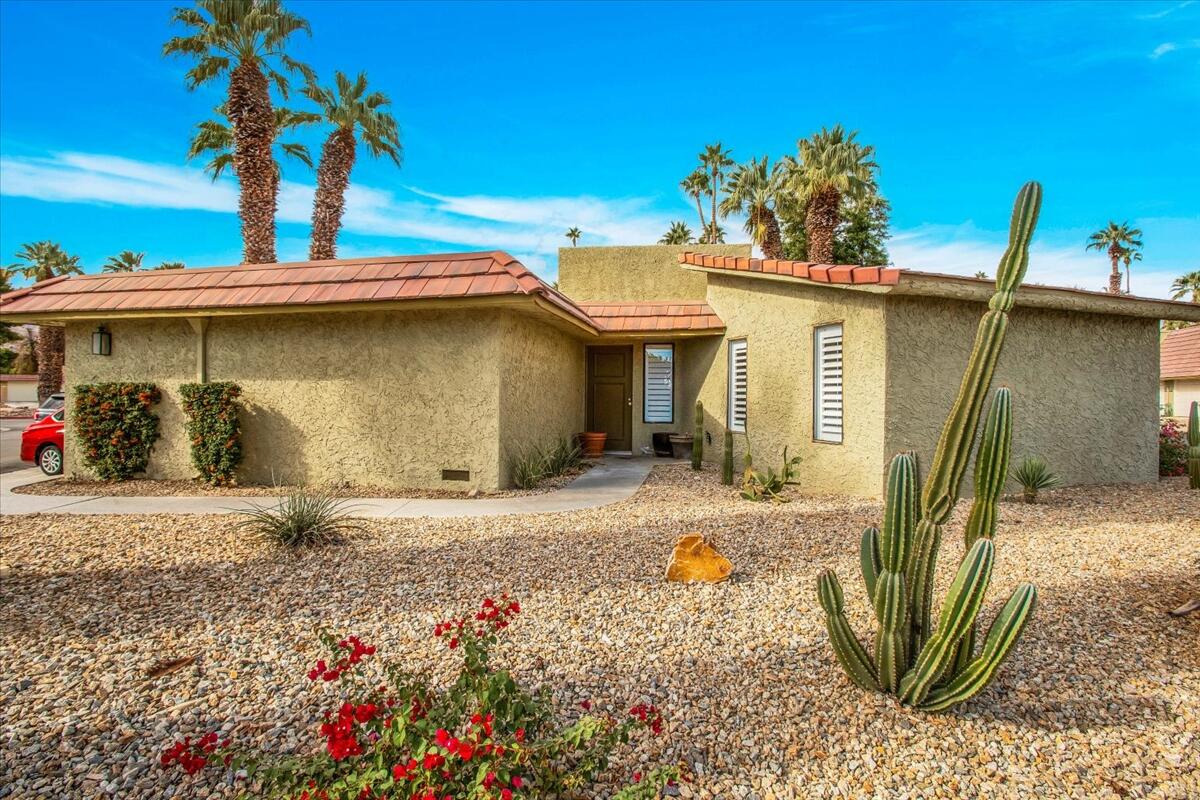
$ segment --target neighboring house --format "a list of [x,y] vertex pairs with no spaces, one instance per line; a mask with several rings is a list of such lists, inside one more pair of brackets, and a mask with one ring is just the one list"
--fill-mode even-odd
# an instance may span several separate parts
[[[650,445],[653,432],[692,432],[695,400],[704,401],[705,459],[718,461],[725,427],[734,429],[739,465],[748,440],[758,466],[778,465],[785,444],[802,457],[802,491],[879,496],[889,456],[913,448],[926,466],[961,377],[980,316],[993,290],[988,281],[886,268],[817,265],[749,258],[749,246],[563,248],[557,292],[504,252],[433,255],[83,276],[50,281],[3,296],[3,319],[66,324],[69,395],[78,383],[119,380],[153,381],[163,389],[162,432],[147,474],[178,479],[192,475],[178,394],[180,382],[229,379],[242,385],[246,404],[244,481],[347,482],[362,485],[496,489],[509,485],[513,459],[529,448],[587,429],[608,432],[609,450],[637,453]],[[1014,456],[1041,454],[1067,483],[1150,482],[1157,476],[1156,415],[1158,319],[1200,320],[1200,306],[1039,286],[1021,288],[994,383],[1014,388]],[[111,355],[92,355],[90,339],[100,325],[111,334]],[[67,472],[82,471],[69,447]]]
[[1187,417],[1192,402],[1200,402],[1200,325],[1168,331],[1163,337],[1160,348],[1160,404],[1163,416]]
[[36,405],[38,399],[37,394],[38,378],[36,374],[31,375],[13,374],[0,374],[0,404],[24,405],[28,404]]

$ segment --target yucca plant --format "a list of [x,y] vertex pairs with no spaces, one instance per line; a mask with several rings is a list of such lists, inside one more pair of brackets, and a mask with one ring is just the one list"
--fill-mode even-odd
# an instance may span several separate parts
[[1027,456],[1012,473],[1013,479],[1022,486],[1024,502],[1032,504],[1037,502],[1039,490],[1055,488],[1061,481],[1049,468],[1045,460],[1038,456]]
[[860,543],[861,572],[879,626],[872,655],[857,639],[845,616],[843,590],[834,572],[825,569],[818,577],[818,592],[834,653],[852,682],[863,688],[895,694],[904,704],[928,711],[944,710],[974,696],[988,684],[1018,639],[1036,606],[1036,588],[1021,583],[995,619],[979,652],[975,652],[976,618],[982,606],[992,569],[998,500],[1004,486],[1011,443],[1011,398],[1008,388],[994,392],[974,468],[975,498],[965,531],[965,554],[934,624],[932,588],[943,527],[957,502],[959,487],[969,461],[978,423],[1001,350],[1015,293],[1027,269],[1029,246],[1040,208],[1041,186],[1032,182],[1022,187],[1013,210],[1008,247],[997,270],[996,290],[979,325],[974,347],[954,405],[944,426],[922,491],[914,453],[897,454],[889,467],[882,529],[865,528]]
[[275,506],[260,506],[256,504],[241,513],[243,517],[233,528],[247,531],[265,540],[290,549],[297,549],[338,543],[351,533],[363,530],[363,526],[347,516],[353,507],[346,501],[340,500],[322,492],[309,492],[297,490],[281,498]]

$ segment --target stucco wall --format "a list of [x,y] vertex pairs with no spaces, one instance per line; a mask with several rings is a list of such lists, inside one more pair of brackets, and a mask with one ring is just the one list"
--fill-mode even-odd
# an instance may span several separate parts
[[[243,422],[246,456],[238,478],[248,483],[289,482],[394,486],[495,489],[500,485],[499,410],[500,380],[507,312],[494,310],[434,312],[360,312],[213,318],[209,328],[209,380],[232,380],[242,384],[246,406]],[[193,477],[178,399],[178,384],[196,379],[195,337],[185,320],[112,321],[113,353],[110,357],[91,356],[88,338],[93,325],[73,324],[67,327],[69,383],[115,380],[153,380],[163,389],[164,399],[158,409],[162,433],[147,474],[153,478]],[[441,481],[440,469],[470,469],[470,483]],[[71,446],[67,447],[68,472],[80,471]]]
[[[879,496],[883,472],[884,382],[883,302],[881,296],[804,284],[793,284],[739,276],[709,275],[708,302],[727,325],[726,337],[718,342],[704,341],[689,343],[684,364],[688,385],[697,385],[705,406],[706,428],[714,442],[705,449],[706,460],[719,460],[726,418],[727,341],[744,337],[747,341],[748,432],[757,466],[779,468],[785,444],[791,455],[801,455],[800,479],[803,492]],[[844,436],[841,445],[813,441],[813,325],[842,322],[844,342]],[[741,469],[746,437],[735,433],[736,468]]]
[[622,247],[566,247],[559,250],[559,289],[576,302],[619,300],[633,301],[704,300],[706,292],[705,274],[681,269],[677,255],[686,251],[748,257],[752,251],[750,245],[741,245],[690,245],[684,246],[662,245]]
[[[1154,320],[1017,307],[1012,313],[1003,351],[994,378],[993,387],[1008,386],[1013,390],[1013,465],[1026,455],[1040,454],[1067,485],[1153,481],[1157,475],[1158,325]],[[887,455],[915,448],[925,465],[929,463],[946,414],[952,404],[970,352],[983,304],[921,297],[890,297],[886,302],[887,348]],[[970,471],[963,484],[964,495],[970,493]]]
[[501,486],[511,485],[511,466],[514,459],[531,448],[551,445],[558,437],[571,437],[584,429],[585,373],[585,348],[582,341],[555,328],[518,314],[508,314],[503,327],[503,365],[500,394],[500,434]]

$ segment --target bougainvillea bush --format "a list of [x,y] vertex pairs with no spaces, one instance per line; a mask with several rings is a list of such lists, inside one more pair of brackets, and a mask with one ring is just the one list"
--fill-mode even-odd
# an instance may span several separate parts
[[[546,692],[531,693],[520,686],[508,671],[492,667],[491,650],[521,609],[515,600],[487,598],[473,618],[452,619],[436,624],[433,635],[463,659],[455,680],[441,687],[397,664],[381,665],[375,661],[376,648],[351,635],[343,639],[322,636],[329,655],[316,661],[307,674],[308,680],[325,688],[332,705],[319,725],[320,750],[310,755],[272,760],[243,752],[213,733],[177,741],[160,756],[162,766],[194,775],[211,768],[223,778],[238,781],[243,797],[287,798],[291,800],[510,800],[594,797],[593,784],[608,767],[611,755],[637,732],[657,735],[663,731],[663,717],[653,705],[636,703],[622,720],[590,713],[590,702],[579,704],[585,713],[570,721],[557,714]],[[650,800],[677,777],[677,770],[669,767],[631,775],[627,786],[611,796],[616,800]]]
[[215,382],[206,384],[192,383],[180,385],[180,394],[186,419],[186,432],[190,441],[191,459],[203,480],[214,485],[230,485],[234,483],[236,470],[242,460],[241,432],[238,413],[240,405],[241,387],[234,382]]
[[1174,420],[1169,418],[1162,421],[1159,434],[1159,476],[1179,476],[1187,474],[1187,447],[1186,429]]
[[69,422],[80,445],[83,463],[102,480],[126,480],[146,469],[153,446],[159,437],[159,419],[150,409],[162,399],[158,387],[149,383],[99,383],[81,385],[75,388],[74,411]]

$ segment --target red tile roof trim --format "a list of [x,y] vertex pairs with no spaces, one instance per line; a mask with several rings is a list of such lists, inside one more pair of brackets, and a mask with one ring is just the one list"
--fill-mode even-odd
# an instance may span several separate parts
[[724,324],[712,308],[703,302],[690,301],[634,302],[580,303],[580,307],[596,324],[603,333],[639,333],[659,331],[668,332],[719,331],[724,329]]
[[1160,346],[1160,378],[1167,379],[1200,377],[1200,325],[1169,331],[1164,337]]
[[0,295],[0,311],[7,314],[67,312],[140,311],[266,307],[443,298],[483,297],[514,294],[540,297],[560,311],[594,328],[592,321],[576,304],[541,280],[508,253],[489,252],[354,259],[59,277]]
[[799,261],[717,256],[688,252],[683,252],[678,257],[681,264],[734,271],[784,275],[816,282],[849,285],[875,284],[880,285],[897,285],[901,269],[890,267],[816,264]]

